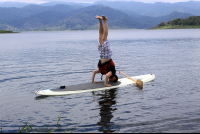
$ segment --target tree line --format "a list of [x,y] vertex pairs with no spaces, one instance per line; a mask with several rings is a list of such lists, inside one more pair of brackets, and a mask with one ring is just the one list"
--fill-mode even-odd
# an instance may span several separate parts
[[183,19],[177,18],[167,22],[168,23],[164,22],[164,21],[157,25],[160,27],[161,26],[165,26],[169,25],[174,26],[174,25],[189,26],[200,26],[200,16],[190,16],[190,17]]

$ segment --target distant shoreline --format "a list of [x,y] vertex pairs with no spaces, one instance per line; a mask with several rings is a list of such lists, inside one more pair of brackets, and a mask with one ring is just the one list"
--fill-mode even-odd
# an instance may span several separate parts
[[174,25],[175,26],[169,25],[165,25],[167,26],[157,26],[149,29],[199,29],[200,27],[200,26],[188,26]]
[[18,32],[8,31],[4,30],[0,30],[0,33],[20,33]]
[[[87,29],[85,30],[43,30],[45,31],[40,30],[36,31],[38,30],[33,31],[29,30],[31,31],[24,31],[14,32],[12,33],[26,32],[48,32],[61,31],[97,31],[100,29]],[[132,29],[108,29],[111,30],[148,30],[146,29],[134,29],[130,28]],[[0,34],[1,32],[2,31],[7,31],[5,30],[0,30]],[[12,31],[11,30],[11,32],[12,32]]]
[[[180,26],[177,25],[173,26],[158,26],[147,29],[109,29],[112,30],[149,30],[164,29],[200,29],[200,26]],[[22,32],[45,32],[60,31],[95,31],[95,30],[97,31],[98,29],[92,29],[88,30],[88,29],[86,30],[54,30],[40,31],[41,30],[37,31],[19,31]],[[7,33],[20,33],[18,32],[8,31],[4,30],[0,30],[0,34]]]

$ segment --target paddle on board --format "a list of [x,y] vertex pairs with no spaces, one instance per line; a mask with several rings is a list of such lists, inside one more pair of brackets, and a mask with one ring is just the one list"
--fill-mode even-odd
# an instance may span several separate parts
[[123,73],[119,70],[119,74],[120,73],[124,75],[128,78],[135,82],[137,82],[135,83],[141,87],[143,87],[143,81],[139,80],[135,80],[132,78]]

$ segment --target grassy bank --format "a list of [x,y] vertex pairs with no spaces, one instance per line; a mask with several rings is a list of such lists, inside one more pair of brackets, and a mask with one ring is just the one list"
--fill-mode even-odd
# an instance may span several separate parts
[[[53,133],[55,131],[56,133],[56,129],[52,129],[51,126],[47,125],[47,127],[45,128],[40,128],[42,129],[39,128],[34,130],[32,126],[28,124],[29,122],[29,118],[28,121],[21,127],[19,127],[19,129],[18,133],[30,133],[30,132],[34,133],[32,132],[37,133],[35,132],[40,133],[40,132],[45,133]],[[79,124],[81,123],[79,123],[71,130],[69,130],[65,129],[65,133],[66,131],[70,131],[72,133],[78,125]],[[0,129],[0,133],[3,133],[3,129],[2,124],[3,124],[3,120],[2,120]],[[59,127],[59,122],[61,118],[61,116],[62,112],[58,118],[57,124]]]

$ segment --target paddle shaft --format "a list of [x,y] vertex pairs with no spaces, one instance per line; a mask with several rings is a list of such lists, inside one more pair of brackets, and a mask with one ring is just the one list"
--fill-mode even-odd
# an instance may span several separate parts
[[124,75],[133,81],[135,82],[137,81],[133,79],[120,71],[118,72]]

